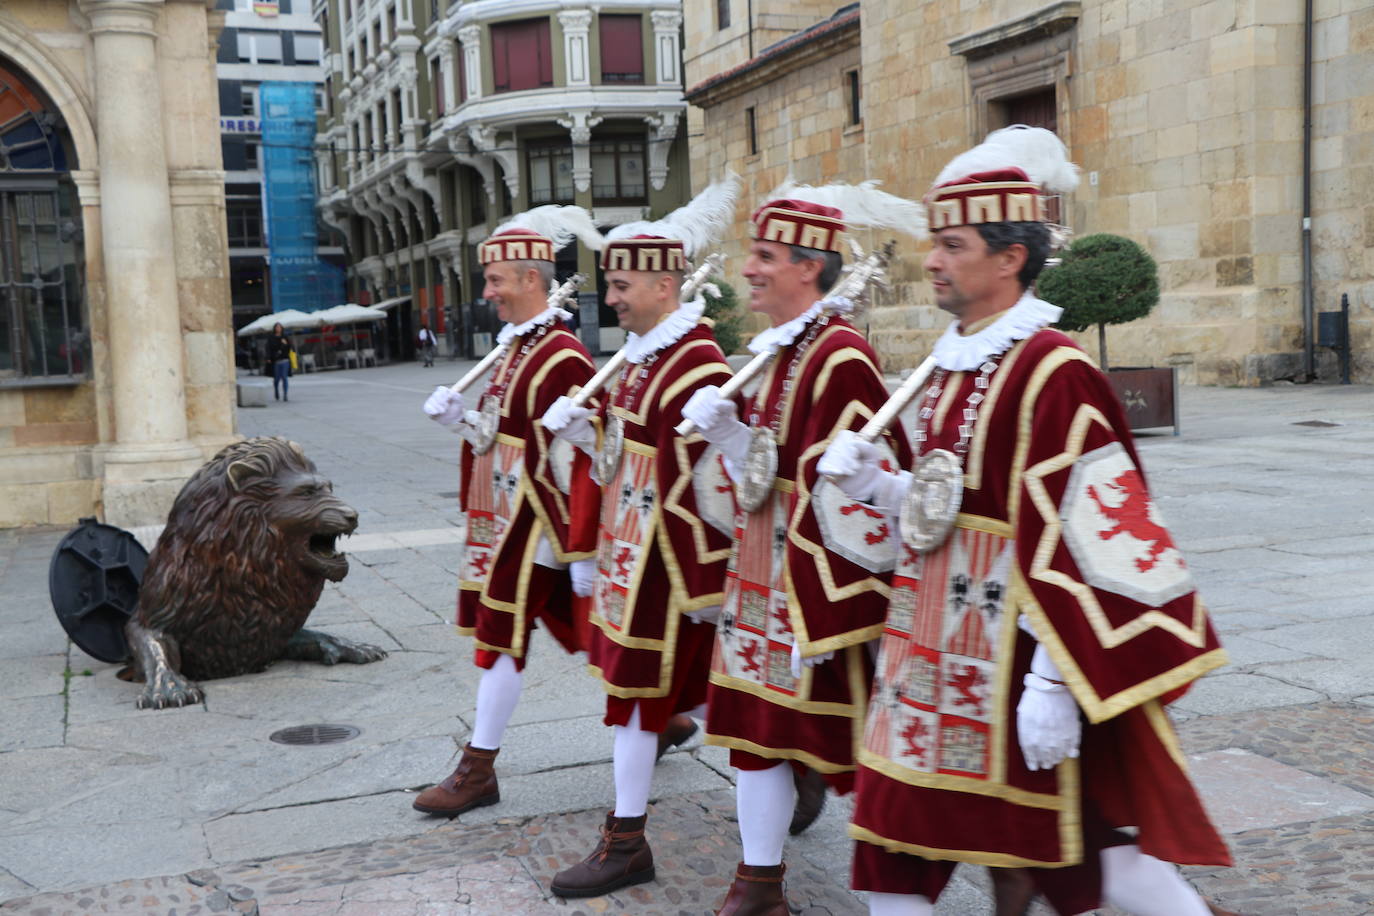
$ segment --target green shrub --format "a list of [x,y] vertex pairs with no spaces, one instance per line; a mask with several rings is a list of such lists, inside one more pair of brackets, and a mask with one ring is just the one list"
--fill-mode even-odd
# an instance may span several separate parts
[[1076,239],[1064,253],[1060,265],[1044,270],[1037,283],[1037,294],[1043,299],[1063,308],[1064,312],[1057,326],[1064,330],[1083,331],[1096,324],[1098,330],[1101,368],[1108,368],[1105,325],[1125,323],[1146,316],[1159,301],[1158,272],[1156,262],[1142,247],[1130,239],[1110,234],[1092,234]]
[[714,320],[714,335],[718,344],[727,356],[736,352],[741,346],[740,328],[744,317],[738,307],[738,301],[736,293],[732,286],[723,282],[717,282],[720,292],[719,296],[713,296],[708,292],[704,297],[706,305],[705,316]]

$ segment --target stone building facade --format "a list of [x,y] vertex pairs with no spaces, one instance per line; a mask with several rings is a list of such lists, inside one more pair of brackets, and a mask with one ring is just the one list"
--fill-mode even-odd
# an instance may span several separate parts
[[[601,228],[667,213],[689,197],[680,56],[682,28],[681,0],[602,0],[583,4],[557,0],[316,0],[315,13],[325,35],[329,114],[322,122],[317,142],[323,219],[347,234],[351,300],[388,308],[394,358],[409,358],[419,321],[428,321],[449,349],[472,356],[486,353],[497,327],[494,311],[484,303],[476,247],[506,216],[543,204],[577,204],[590,210]],[[594,351],[616,349],[623,338],[613,314],[597,305],[596,286],[585,285],[580,317],[582,337]],[[559,257],[559,274],[599,275],[591,253],[571,246]]]
[[[1083,169],[1082,187],[1060,203],[1063,220],[1078,234],[1109,232],[1132,237],[1159,261],[1163,299],[1149,318],[1107,330],[1113,365],[1175,365],[1188,383],[1255,385],[1276,379],[1332,376],[1329,353],[1309,346],[1311,313],[1336,310],[1343,292],[1350,297],[1355,378],[1374,381],[1374,212],[1364,191],[1374,171],[1374,11],[1358,0],[1316,0],[1312,23],[1305,23],[1302,6],[1254,0],[1167,1],[1065,0],[1044,4],[1019,0],[863,0],[857,40],[862,134],[836,130],[835,92],[845,95],[843,55],[812,52],[858,4],[816,18],[809,28],[753,54],[707,28],[725,0],[687,0],[688,37],[685,52],[688,91],[702,139],[692,147],[693,163],[734,166],[764,190],[784,162],[803,180],[881,179],[892,192],[917,199],[943,164],[999,125],[1028,122],[1056,130]],[[870,316],[873,341],[891,366],[918,362],[946,321],[933,308],[914,246],[896,272],[897,284]],[[1304,41],[1311,39],[1310,257],[1304,256]],[[759,28],[770,11],[794,13],[799,4],[755,0],[751,5]],[[760,149],[751,155],[737,138],[752,106]]]
[[204,0],[8,0],[0,9],[0,215],[5,245],[0,252],[0,526],[70,523],[92,513],[122,526],[161,522],[183,481],[211,454],[235,437],[233,356],[226,275],[224,194],[213,61],[221,19]]

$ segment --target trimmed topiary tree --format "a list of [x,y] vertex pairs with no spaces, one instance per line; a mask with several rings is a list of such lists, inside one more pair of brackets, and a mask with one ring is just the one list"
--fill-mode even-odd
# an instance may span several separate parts
[[1083,331],[1096,324],[1098,330],[1101,369],[1108,369],[1105,325],[1126,323],[1146,316],[1159,301],[1158,272],[1156,262],[1141,246],[1128,238],[1104,233],[1084,236],[1075,240],[1065,252],[1059,265],[1044,270],[1037,281],[1037,294],[1043,299],[1063,308],[1064,312],[1056,327],[1072,331]]
[[721,281],[717,285],[720,292],[720,296],[713,296],[707,291],[704,295],[706,305],[704,315],[714,321],[714,335],[718,344],[727,356],[733,354],[740,348],[741,340],[740,327],[744,318],[738,307],[737,295],[733,287]]

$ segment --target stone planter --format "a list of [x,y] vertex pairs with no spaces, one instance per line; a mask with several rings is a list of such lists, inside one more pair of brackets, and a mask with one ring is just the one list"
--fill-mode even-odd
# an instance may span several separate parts
[[1132,431],[1172,426],[1174,436],[1179,434],[1178,392],[1177,369],[1173,367],[1159,368],[1111,368],[1105,373],[1123,406]]

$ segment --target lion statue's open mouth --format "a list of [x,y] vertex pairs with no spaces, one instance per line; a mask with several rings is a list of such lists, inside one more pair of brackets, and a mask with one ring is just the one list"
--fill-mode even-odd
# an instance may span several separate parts
[[346,576],[349,567],[347,554],[338,549],[338,538],[350,536],[356,528],[356,521],[348,525],[341,520],[336,523],[332,522],[322,526],[320,530],[308,537],[304,554],[304,562],[307,567],[332,581],[340,581]]

